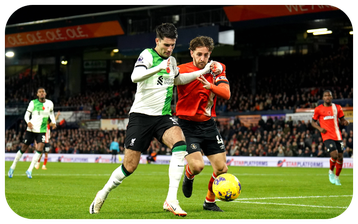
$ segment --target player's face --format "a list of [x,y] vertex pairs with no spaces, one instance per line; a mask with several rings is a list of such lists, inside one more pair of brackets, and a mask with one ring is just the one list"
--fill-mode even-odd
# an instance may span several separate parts
[[38,98],[40,99],[44,99],[46,97],[46,93],[44,89],[38,89],[37,94]]
[[208,62],[210,57],[210,55],[211,53],[207,47],[197,47],[194,51],[190,51],[191,55],[191,56],[193,59],[193,63],[197,68],[202,69],[203,69]]
[[173,39],[164,37],[164,39],[156,38],[156,47],[155,49],[160,56],[167,58],[171,56],[173,51],[175,47],[176,41],[176,39]]
[[325,92],[323,96],[323,99],[324,103],[329,104],[333,103],[332,102],[332,98],[333,100],[332,94],[329,92]]

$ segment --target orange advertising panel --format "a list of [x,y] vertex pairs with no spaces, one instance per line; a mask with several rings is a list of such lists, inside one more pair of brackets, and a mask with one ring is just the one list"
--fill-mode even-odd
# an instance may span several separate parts
[[33,45],[66,41],[86,39],[118,35],[123,35],[124,31],[118,21],[107,21],[109,22],[104,22],[88,24],[65,27],[50,29],[40,30],[28,32],[17,33],[5,35],[5,48],[26,46]]
[[225,12],[230,22],[235,22],[251,20],[268,18],[284,16],[298,15],[310,13],[324,12],[327,11],[340,10],[337,8],[332,6],[326,5],[238,5],[236,6],[228,6],[224,7]]

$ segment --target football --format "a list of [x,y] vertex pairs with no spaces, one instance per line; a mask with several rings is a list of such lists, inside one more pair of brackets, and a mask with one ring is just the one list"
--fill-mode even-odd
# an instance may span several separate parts
[[227,173],[217,176],[214,181],[213,186],[212,188],[214,193],[217,198],[223,201],[231,201],[237,198],[241,193],[241,184],[239,180],[234,175]]

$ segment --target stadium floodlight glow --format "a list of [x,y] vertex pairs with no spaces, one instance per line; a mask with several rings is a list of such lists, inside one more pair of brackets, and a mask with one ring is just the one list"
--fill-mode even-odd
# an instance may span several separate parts
[[13,51],[10,51],[6,52],[5,56],[10,58],[13,57],[14,57],[15,53]]
[[353,35],[353,31],[350,31],[349,34],[352,35]]
[[324,31],[314,32],[313,35],[323,35],[330,34],[333,32],[330,30],[326,30],[328,31]]
[[113,49],[114,54],[115,53],[118,53],[119,51],[119,49]]
[[321,32],[329,30],[326,28],[318,28],[316,29],[310,29],[305,32],[310,33]]

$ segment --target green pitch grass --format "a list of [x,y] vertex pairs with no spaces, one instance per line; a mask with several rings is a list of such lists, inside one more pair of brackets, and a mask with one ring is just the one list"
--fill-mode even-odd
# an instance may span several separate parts
[[328,179],[328,169],[314,168],[287,168],[229,167],[229,172],[238,177],[242,185],[242,192],[237,200],[230,202],[217,201],[217,205],[226,212],[221,213],[203,210],[202,206],[207,190],[207,185],[213,169],[207,165],[203,172],[195,178],[192,198],[185,198],[179,186],[178,199],[181,206],[188,214],[185,218],[175,216],[171,213],[163,211],[162,206],[168,192],[168,165],[142,165],[118,187],[110,193],[101,210],[100,214],[89,214],[89,207],[98,191],[102,188],[109,178],[113,170],[117,168],[118,164],[59,163],[48,163],[47,170],[33,170],[33,179],[28,179],[25,174],[30,162],[19,162],[11,179],[7,177],[7,172],[12,162],[5,162],[5,194],[8,205],[17,214],[22,217],[32,219],[328,219],[336,217],[343,213],[349,206],[353,195],[353,169],[343,169],[340,177],[342,186],[336,186],[331,184]]

